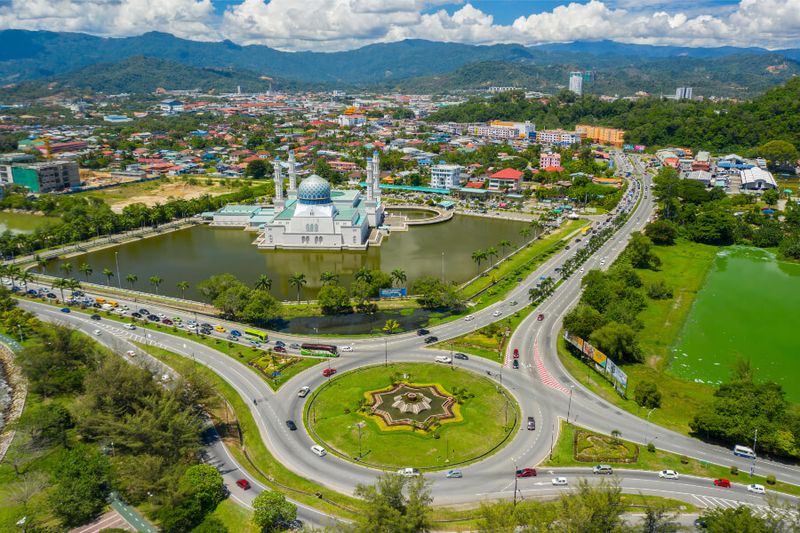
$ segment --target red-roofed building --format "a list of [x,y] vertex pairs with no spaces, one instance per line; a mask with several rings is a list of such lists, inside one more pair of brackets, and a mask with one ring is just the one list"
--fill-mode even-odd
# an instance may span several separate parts
[[482,189],[485,183],[481,182],[468,182],[465,186],[465,188],[472,189]]
[[494,173],[489,178],[489,190],[502,191],[508,191],[519,192],[523,174],[522,172],[512,168],[507,168]]

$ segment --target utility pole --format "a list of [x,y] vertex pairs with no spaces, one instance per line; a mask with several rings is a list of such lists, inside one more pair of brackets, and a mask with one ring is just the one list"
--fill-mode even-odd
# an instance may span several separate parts
[[753,476],[755,472],[756,453],[757,438],[757,434],[758,430],[759,429],[755,428],[754,433],[753,450],[754,454],[753,457],[750,471],[750,475]]
[[385,367],[388,367],[388,337],[385,337]]
[[514,463],[514,488],[513,505],[515,508],[517,501],[518,482],[517,471],[517,466],[515,462]]
[[570,387],[569,401],[568,405],[567,422],[568,424],[569,422],[571,407],[572,396],[574,388],[572,384]]
[[118,288],[121,289],[121,282],[119,265],[118,258],[118,251],[115,251],[115,263],[116,267],[118,284]]

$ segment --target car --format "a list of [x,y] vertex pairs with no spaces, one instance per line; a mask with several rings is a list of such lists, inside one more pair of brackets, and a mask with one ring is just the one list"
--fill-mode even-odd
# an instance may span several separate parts
[[309,393],[311,389],[307,386],[302,386],[298,391],[298,397],[306,397]]
[[136,328],[136,326],[135,325],[131,323],[126,323],[124,327],[129,330],[135,330]]
[[325,377],[330,377],[334,375],[337,371],[335,368],[325,368],[321,374]]
[[134,312],[130,315],[134,318],[142,318],[142,314],[141,314],[137,312]]
[[339,349],[343,352],[353,352],[353,347],[351,346],[343,346]]
[[286,346],[284,341],[278,340],[276,340],[275,345],[279,347],[284,347]]
[[567,486],[568,482],[566,478],[564,477],[557,477],[552,479],[551,484],[554,486]]
[[495,310],[492,314],[493,317],[498,317],[502,315],[502,314],[500,310]]
[[429,334],[430,332],[429,330],[422,328],[420,329],[418,329],[416,333],[417,333],[418,336],[421,336]]
[[94,314],[90,316],[90,319],[93,320],[97,321],[101,320],[101,319],[100,315]]
[[243,335],[242,334],[240,331],[233,329],[230,332],[231,335],[235,337],[239,337]]
[[539,313],[537,317],[537,321],[543,321],[545,317],[546,316],[542,313]]
[[612,466],[600,464],[593,467],[592,472],[594,474],[612,475],[613,471]]
[[250,483],[245,479],[240,479],[236,481],[236,485],[240,487],[241,489],[246,490],[250,489],[251,487]]
[[474,315],[468,315],[464,317],[465,322],[466,321],[471,321],[475,319]]
[[534,417],[530,416],[528,417],[527,418],[527,429],[530,430],[535,430],[535,421]]
[[57,296],[53,293],[47,293],[46,296],[49,299],[55,299],[56,297]]
[[747,491],[750,492],[757,494],[762,494],[762,495],[766,493],[765,488],[763,485],[757,484],[751,484],[747,486]]
[[698,517],[698,518],[694,520],[694,524],[695,528],[699,529],[703,529],[707,528],[707,524],[706,520],[702,517]]
[[415,477],[420,475],[420,471],[416,468],[405,467],[407,468],[402,468],[397,471],[397,475],[398,474],[405,477]]
[[277,346],[272,350],[279,353],[286,353],[287,351],[288,350],[284,347],[280,346]]
[[679,475],[676,471],[672,470],[663,470],[659,472],[659,478],[664,479],[679,479]]
[[208,323],[201,323],[200,325],[201,329],[212,329],[212,325]]
[[570,250],[570,246],[568,244],[566,247],[565,245],[565,250]]
[[226,336],[226,340],[232,341],[237,343],[240,338],[229,334],[229,335]]
[[147,318],[149,321],[156,322],[160,322],[161,319],[156,315],[152,314],[150,315],[148,315]]
[[295,431],[297,430],[297,426],[293,420],[286,420],[286,425],[290,431]]
[[444,355],[439,355],[435,357],[435,362],[440,363],[446,364],[450,364],[452,363],[452,359],[448,356]]
[[162,318],[162,323],[169,326],[174,325],[174,322],[171,320],[167,318],[163,319]]
[[519,361],[518,359],[514,359],[512,363],[512,368],[515,369],[519,369]]
[[715,479],[714,481],[714,485],[720,487],[728,488],[731,487],[731,482],[727,479],[721,478],[719,479]]
[[163,320],[167,318],[166,314],[162,313],[158,313],[157,316]]
[[446,478],[462,478],[463,474],[461,470],[455,469],[453,470],[449,470],[446,474]]
[[324,457],[327,453],[325,449],[321,446],[319,445],[315,445],[310,448],[312,452],[320,457]]
[[296,343],[292,343],[291,345],[290,343],[290,348],[295,349],[299,349],[301,348],[300,344]]
[[101,330],[97,329],[95,329],[93,333],[93,334],[97,336],[101,335]]
[[516,306],[518,302],[515,300],[513,300],[509,302],[509,305],[512,306]]
[[226,330],[223,326],[219,325],[215,325],[213,329],[218,332],[221,333],[227,332],[226,331]]
[[580,269],[580,273],[584,273],[585,270],[584,267],[581,267]]
[[512,355],[514,359],[518,359],[520,357],[519,350],[516,348],[515,348]]
[[135,351],[131,350],[128,350],[126,353],[127,356],[130,357],[135,357],[136,355]]
[[61,308],[61,312],[65,313],[69,313],[72,311],[67,307],[63,307],[65,308]]
[[453,356],[454,359],[464,360],[468,360],[470,358],[465,354],[460,352],[456,352]]
[[146,316],[147,316],[151,314],[147,309],[142,308],[138,311],[141,315]]
[[537,472],[535,468],[523,468],[521,469],[517,469],[516,472],[516,477],[518,478],[533,477],[537,476]]
[[438,341],[438,337],[434,336],[430,336],[426,338],[424,342],[427,344],[431,344],[436,342]]

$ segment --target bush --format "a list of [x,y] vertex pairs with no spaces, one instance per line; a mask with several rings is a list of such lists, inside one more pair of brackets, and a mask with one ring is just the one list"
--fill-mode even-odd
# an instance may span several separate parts
[[648,452],[653,453],[657,452],[656,451],[656,448],[654,444],[654,443],[651,442],[647,444],[647,448]]
[[659,280],[648,284],[646,289],[648,297],[655,300],[662,300],[669,299],[673,297],[673,292],[672,288],[667,285],[663,280]]
[[655,383],[651,381],[642,381],[637,384],[634,393],[634,401],[640,406],[650,409],[658,408],[660,405],[662,395]]
[[733,475],[738,475],[739,471],[738,467],[736,466],[731,466],[730,469],[730,473]]
[[687,456],[683,455],[680,458],[680,460],[681,464],[685,464],[684,465],[689,463],[689,459]]
[[775,476],[770,474],[766,478],[766,483],[770,485],[774,485],[776,484],[776,480]]

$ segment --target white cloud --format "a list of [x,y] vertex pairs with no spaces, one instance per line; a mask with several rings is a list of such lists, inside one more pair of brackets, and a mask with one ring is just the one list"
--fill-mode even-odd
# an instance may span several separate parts
[[[134,35],[153,30],[166,31],[181,37],[197,40],[229,39],[242,44],[264,44],[284,50],[313,50],[332,51],[411,38],[482,44],[503,42],[529,45],[551,42],[607,39],[631,43],[700,46],[738,45],[775,48],[800,46],[800,0],[740,0],[739,4],[714,7],[703,1],[671,0],[592,0],[586,3],[571,2],[556,7],[550,11],[520,17],[511,24],[497,24],[491,15],[462,0],[242,0],[230,5],[220,17],[209,0],[0,0],[0,28],[46,29],[56,31],[76,31],[108,36]],[[451,13],[442,7],[463,4]]]

